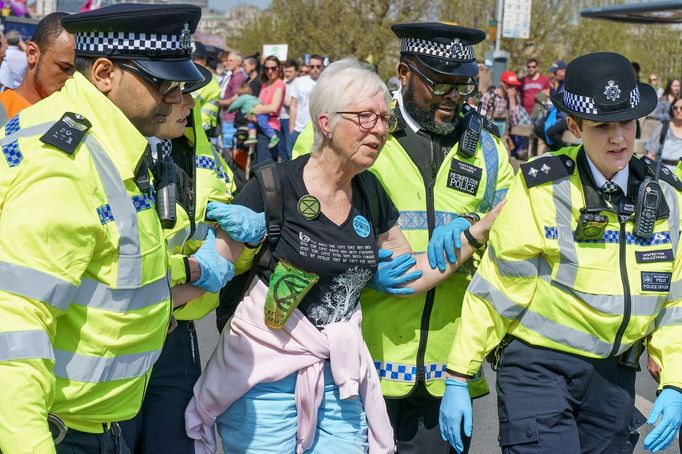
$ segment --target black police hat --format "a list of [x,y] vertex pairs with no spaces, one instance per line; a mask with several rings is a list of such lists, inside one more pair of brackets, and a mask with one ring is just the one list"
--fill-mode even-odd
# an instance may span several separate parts
[[438,22],[429,22],[427,23],[409,23],[392,25],[391,29],[401,40],[401,55],[413,55],[426,66],[438,73],[451,76],[475,77],[479,72],[474,53],[473,46],[484,40],[486,35],[482,30],[452,25]]
[[69,32],[76,35],[75,52],[77,56],[94,57],[105,57],[117,60],[134,60],[144,70],[156,78],[174,81],[192,81],[203,80],[202,75],[191,61],[191,34],[195,31],[201,15],[201,8],[191,5],[153,5],[122,3],[87,12],[65,16],[62,20],[63,27]]
[[657,93],[651,86],[637,81],[629,60],[620,54],[608,52],[600,52],[580,56],[567,65],[563,92],[551,96],[551,100],[558,109],[579,118],[600,122],[625,121],[643,117],[652,112],[657,106]]
[[193,43],[194,49],[192,53],[192,57],[195,58],[203,58],[208,59],[209,55],[206,47],[203,43],[196,41]]
[[191,93],[200,89],[207,85],[213,77],[212,73],[208,69],[201,65],[195,64],[196,68],[202,75],[203,79],[198,81],[187,83],[182,91],[183,94]]

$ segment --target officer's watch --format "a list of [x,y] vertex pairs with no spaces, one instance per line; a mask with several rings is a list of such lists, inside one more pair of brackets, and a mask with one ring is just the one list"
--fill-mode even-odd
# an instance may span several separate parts
[[463,231],[464,236],[472,247],[476,249],[481,249],[484,245],[485,244],[479,242],[471,233],[469,229],[468,228]]
[[461,217],[462,217],[469,221],[472,225],[480,221],[480,217],[477,213],[473,212],[469,212],[461,215]]

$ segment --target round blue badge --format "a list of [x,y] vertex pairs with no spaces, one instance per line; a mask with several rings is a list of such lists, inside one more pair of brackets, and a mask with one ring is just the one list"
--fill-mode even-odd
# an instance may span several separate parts
[[361,215],[356,215],[353,220],[353,226],[356,233],[361,237],[366,239],[369,235],[371,230],[370,225],[368,221],[365,217]]

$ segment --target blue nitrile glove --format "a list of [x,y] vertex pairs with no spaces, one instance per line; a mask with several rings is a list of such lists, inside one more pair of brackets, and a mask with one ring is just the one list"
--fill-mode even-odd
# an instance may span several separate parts
[[467,383],[454,379],[445,379],[446,388],[440,406],[439,423],[442,439],[449,442],[459,454],[464,451],[464,445],[462,440],[461,431],[462,421],[464,426],[464,433],[467,437],[471,437],[472,431],[472,405]]
[[449,223],[436,227],[433,232],[430,240],[428,244],[427,252],[430,265],[433,270],[437,266],[441,271],[445,271],[447,264],[445,259],[452,264],[456,263],[457,259],[455,249],[461,248],[461,241],[460,236],[462,232],[471,226],[470,222],[462,217],[458,217]]
[[421,277],[423,273],[419,270],[406,274],[405,273],[416,264],[416,259],[410,254],[404,254],[394,259],[390,259],[392,255],[392,251],[381,248],[378,252],[378,265],[377,270],[374,275],[368,286],[382,292],[390,294],[414,294],[414,289],[407,287],[399,287],[402,285],[415,280]]
[[234,240],[243,243],[259,243],[264,237],[266,232],[265,213],[257,213],[246,207],[238,205],[232,205],[216,202],[209,202],[207,206],[206,217],[209,219],[216,220],[224,231]]
[[201,272],[200,278],[192,284],[208,292],[215,293],[219,291],[234,275],[234,267],[232,263],[220,255],[216,248],[216,238],[214,229],[210,228],[202,245],[193,255],[199,265]]
[[649,424],[655,424],[661,414],[662,416],[660,421],[646,438],[644,441],[644,448],[654,453],[666,449],[673,441],[682,421],[682,393],[674,389],[666,388],[659,395],[655,401],[647,422]]

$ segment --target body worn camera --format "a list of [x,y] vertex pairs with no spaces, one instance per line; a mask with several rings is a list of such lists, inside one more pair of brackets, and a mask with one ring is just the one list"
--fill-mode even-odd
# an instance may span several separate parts
[[608,218],[606,215],[602,215],[599,211],[592,211],[586,208],[582,208],[575,234],[576,241],[584,241],[597,240],[602,239],[608,222]]
[[177,219],[176,210],[176,173],[175,164],[170,155],[166,156],[158,156],[157,160],[152,167],[155,178],[155,196],[156,208],[158,216],[164,229],[168,229],[174,227]]
[[472,108],[470,108],[465,114],[462,119],[462,133],[458,145],[458,152],[469,158],[474,155],[480,138],[482,127],[482,117],[480,113]]
[[643,239],[649,240],[653,234],[656,217],[661,200],[661,188],[657,181],[647,176],[640,185],[638,190],[635,208],[635,214],[634,235]]

